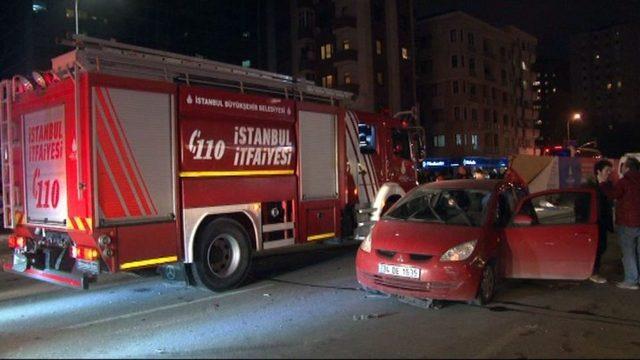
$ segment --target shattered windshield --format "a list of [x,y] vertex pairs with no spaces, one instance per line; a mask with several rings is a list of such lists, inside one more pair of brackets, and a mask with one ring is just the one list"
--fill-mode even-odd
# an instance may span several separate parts
[[484,223],[491,193],[489,190],[470,189],[417,189],[399,201],[397,205],[388,212],[383,218],[413,221],[442,223],[451,225],[480,226]]

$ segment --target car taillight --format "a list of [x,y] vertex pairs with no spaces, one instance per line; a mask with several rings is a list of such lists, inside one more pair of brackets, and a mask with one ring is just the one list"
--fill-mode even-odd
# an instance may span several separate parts
[[72,257],[78,259],[82,260],[93,261],[97,259],[98,257],[98,252],[96,249],[87,247],[75,246],[71,248],[71,253]]
[[11,248],[24,248],[26,244],[26,239],[23,237],[16,236],[11,234],[8,238],[8,246]]

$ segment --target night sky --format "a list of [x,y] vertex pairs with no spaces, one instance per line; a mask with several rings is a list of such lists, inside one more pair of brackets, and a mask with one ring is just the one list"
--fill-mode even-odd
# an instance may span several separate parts
[[455,10],[464,11],[493,25],[513,25],[537,37],[539,41],[538,51],[539,57],[551,59],[559,59],[568,58],[568,48],[571,35],[630,21],[640,21],[640,0],[537,0],[508,1],[504,0],[416,0],[415,11],[417,16],[428,16]]

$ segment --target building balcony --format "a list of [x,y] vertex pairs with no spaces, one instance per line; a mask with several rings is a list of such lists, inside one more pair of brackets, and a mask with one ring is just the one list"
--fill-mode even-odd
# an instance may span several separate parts
[[339,90],[350,92],[354,94],[358,94],[359,92],[359,84],[354,83],[350,83],[348,84],[341,84],[336,86],[335,88]]
[[314,33],[312,28],[308,27],[304,27],[302,28],[298,28],[298,40],[307,39],[313,39],[314,37]]
[[357,50],[353,49],[349,49],[345,50],[340,50],[336,52],[334,59],[334,63],[344,62],[348,61],[352,61],[356,62],[357,61],[357,57],[358,55]]
[[315,71],[315,70],[317,66],[317,61],[314,59],[309,59],[305,57],[301,57],[300,59],[299,68],[302,72],[302,70],[306,70]]
[[315,9],[314,1],[312,0],[297,0],[297,4],[298,8],[302,8]]
[[334,30],[344,28],[356,28],[357,22],[356,17],[347,15],[343,15],[338,17],[333,21],[333,28]]

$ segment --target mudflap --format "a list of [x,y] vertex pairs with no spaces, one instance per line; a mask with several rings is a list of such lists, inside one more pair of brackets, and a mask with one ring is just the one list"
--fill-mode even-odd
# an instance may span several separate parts
[[168,281],[177,282],[183,282],[188,285],[190,285],[189,276],[186,264],[179,262],[177,263],[172,263],[158,266],[158,273],[162,276],[164,280]]
[[8,272],[46,282],[58,285],[79,289],[87,290],[92,279],[92,278],[85,274],[77,274],[53,270],[50,269],[42,270],[34,268],[14,268],[13,264],[5,263],[3,265],[3,271]]

